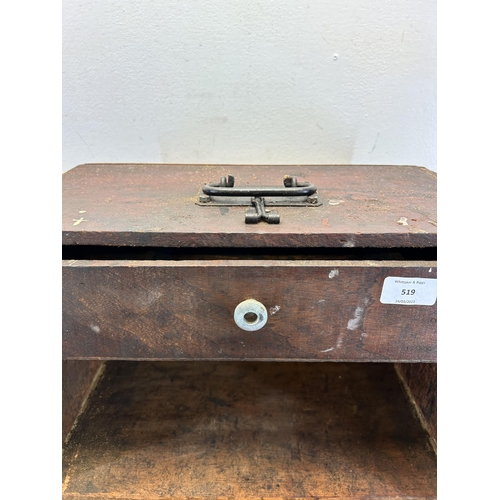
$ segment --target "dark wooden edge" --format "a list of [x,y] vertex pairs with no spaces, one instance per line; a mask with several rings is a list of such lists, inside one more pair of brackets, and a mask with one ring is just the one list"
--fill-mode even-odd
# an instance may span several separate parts
[[437,453],[437,363],[395,363],[395,369],[402,383],[422,425],[427,432],[433,449]]
[[77,418],[84,408],[88,397],[92,391],[103,372],[105,362],[101,361],[71,360],[63,360],[62,365],[62,443],[64,444],[69,436]]
[[108,231],[102,231],[62,231],[62,245],[67,246],[75,245],[108,246],[183,248],[187,247],[208,248],[272,248],[289,247],[312,248],[316,247],[347,248],[356,248],[360,247],[385,249],[406,247],[413,248],[437,248],[437,233],[402,233],[386,234],[376,233],[356,234],[347,241],[346,233],[308,233],[307,239],[292,233],[254,233],[251,238],[244,238],[245,233],[210,233],[180,232],[162,233],[158,232]]

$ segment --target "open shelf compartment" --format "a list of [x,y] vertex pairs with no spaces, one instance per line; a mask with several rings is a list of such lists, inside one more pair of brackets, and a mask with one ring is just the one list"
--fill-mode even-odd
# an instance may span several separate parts
[[384,363],[210,362],[156,362],[108,361],[101,379],[92,393],[64,448],[63,499],[155,500],[177,498],[258,498],[427,499],[436,497],[436,457],[429,440],[404,392],[393,365]]

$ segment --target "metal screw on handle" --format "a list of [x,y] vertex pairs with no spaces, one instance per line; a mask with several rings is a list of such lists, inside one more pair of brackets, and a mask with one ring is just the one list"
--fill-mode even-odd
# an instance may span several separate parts
[[242,302],[235,308],[234,315],[234,321],[238,327],[246,331],[256,331],[264,327],[267,322],[268,316],[266,307],[261,303],[253,299],[249,299]]

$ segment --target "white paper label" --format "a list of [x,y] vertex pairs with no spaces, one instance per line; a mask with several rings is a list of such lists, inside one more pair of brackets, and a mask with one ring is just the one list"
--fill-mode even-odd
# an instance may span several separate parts
[[386,277],[384,282],[380,299],[380,302],[386,304],[411,305],[434,305],[437,298],[437,279],[427,278],[390,277],[389,277]]

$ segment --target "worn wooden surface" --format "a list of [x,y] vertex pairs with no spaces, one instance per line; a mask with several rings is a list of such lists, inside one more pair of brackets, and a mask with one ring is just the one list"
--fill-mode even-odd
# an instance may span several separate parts
[[[436,190],[436,174],[422,167],[394,166],[305,166],[129,165],[106,164],[78,166],[63,175],[63,245],[94,245],[188,247],[384,247],[435,247],[437,239]],[[317,208],[280,207],[281,222],[278,226],[264,223],[249,225],[244,223],[245,207],[203,207],[195,204],[203,183],[214,182],[229,174],[235,175],[237,186],[258,185],[281,185],[284,174],[297,175],[300,180],[316,184],[322,206]]]
[[102,365],[102,361],[90,361],[80,360],[76,361],[68,360],[63,360],[62,369],[62,439],[63,443],[68,435],[92,387],[93,381]]
[[437,364],[433,363],[416,363],[414,364],[397,364],[396,369],[407,389],[411,400],[415,404],[417,412],[435,447],[437,446]]
[[153,500],[173,498],[287,498],[384,499],[427,499],[436,497],[436,457],[420,424],[413,414],[392,365],[374,363],[312,363],[108,362],[102,382],[93,395],[64,452],[63,499],[86,499]]
[[[179,261],[69,261],[63,266],[63,357],[68,358],[139,359],[263,359],[405,361],[436,361],[436,322],[437,302],[433,306],[381,304],[380,297],[384,279],[389,276],[436,278],[435,262],[345,261]],[[262,302],[268,311],[269,319],[263,329],[253,332],[242,331],[234,322],[234,308],[249,297]]]

